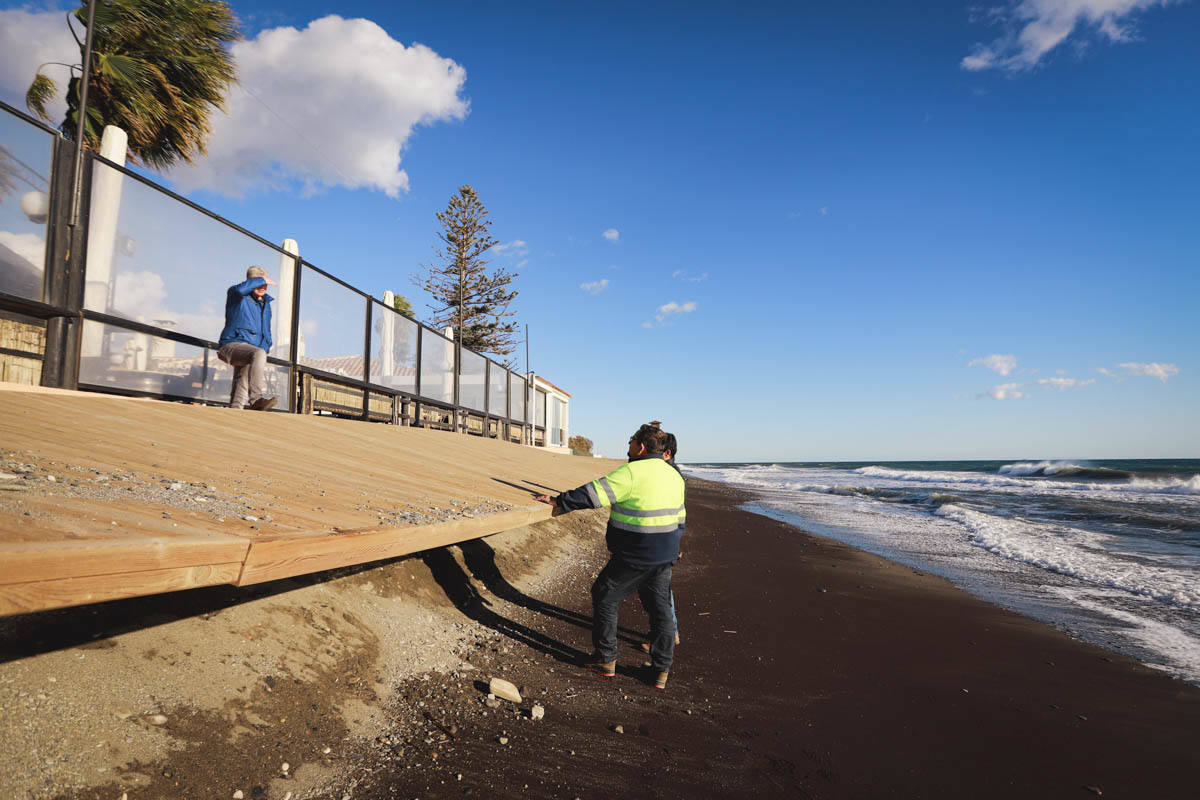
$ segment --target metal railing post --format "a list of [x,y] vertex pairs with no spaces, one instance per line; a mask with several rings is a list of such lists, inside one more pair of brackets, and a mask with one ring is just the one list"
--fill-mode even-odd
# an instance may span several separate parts
[[[45,301],[64,312],[47,320],[46,336],[41,385],[60,388],[78,388],[79,350],[81,340],[83,280],[86,255],[88,208],[80,208],[78,224],[70,225],[70,200],[74,192],[75,176],[67,167],[71,162],[75,144],[61,137],[56,140],[51,187],[50,227],[44,284]],[[90,199],[90,153],[82,163],[83,174],[79,178],[82,192]]]
[[416,397],[414,403],[414,420],[413,425],[416,427],[422,427],[421,422],[422,402],[421,404],[422,392],[422,364],[423,334],[424,326],[418,323],[416,326],[417,332],[416,342],[415,371],[415,393]]
[[301,261],[298,256],[293,256],[292,310],[290,323],[291,327],[289,360],[290,366],[289,380],[290,404],[293,413],[304,413],[300,399],[299,348],[301,280],[303,271]]
[[[365,301],[366,307],[364,342],[364,350],[363,379],[364,384],[370,384],[370,367],[372,340],[372,299],[368,297]],[[368,386],[363,388],[363,420],[370,420],[370,402],[371,392]]]

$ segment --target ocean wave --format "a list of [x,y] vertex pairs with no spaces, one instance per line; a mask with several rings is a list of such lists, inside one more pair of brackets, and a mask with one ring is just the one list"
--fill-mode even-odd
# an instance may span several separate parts
[[1134,479],[1130,481],[1129,486],[1140,490],[1172,494],[1200,494],[1200,473],[1189,478],[1147,479]]
[[854,473],[867,477],[908,483],[937,484],[951,488],[955,486],[1000,490],[1022,490],[1054,495],[1064,492],[1074,495],[1085,493],[1091,496],[1131,500],[1156,495],[1200,495],[1200,474],[1187,478],[1132,478],[1127,481],[1106,481],[1100,482],[1078,481],[1044,481],[1035,476],[1023,477],[1015,474],[1005,475],[991,473],[905,470],[879,466],[855,468]]
[[1067,461],[1042,461],[1035,463],[1026,462],[1004,465],[998,468],[998,473],[1002,475],[1023,476],[1102,478],[1107,479],[1126,479],[1132,476],[1127,471],[1076,463]]
[[997,555],[1097,585],[1111,587],[1166,603],[1200,611],[1200,589],[1190,571],[1119,559],[1102,551],[1101,544],[1105,536],[1062,525],[1031,524],[1018,519],[1002,518],[954,504],[947,504],[938,509],[937,515],[957,522],[971,533],[971,543]]

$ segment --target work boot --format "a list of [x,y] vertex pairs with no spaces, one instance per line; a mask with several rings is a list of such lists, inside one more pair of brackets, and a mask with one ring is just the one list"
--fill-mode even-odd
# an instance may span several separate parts
[[593,670],[603,677],[610,678],[615,677],[616,665],[616,660],[606,661],[598,653],[593,653],[584,659],[583,666],[588,669]]
[[277,398],[265,396],[254,401],[250,406],[250,410],[268,410],[274,407],[277,402]]

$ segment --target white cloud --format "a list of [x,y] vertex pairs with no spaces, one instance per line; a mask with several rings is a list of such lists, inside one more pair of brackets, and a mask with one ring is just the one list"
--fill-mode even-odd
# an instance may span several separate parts
[[[199,157],[195,165],[179,164],[168,175],[181,190],[207,189],[234,197],[261,190],[301,188],[306,194],[333,187],[377,189],[394,198],[409,188],[409,177],[401,167],[401,154],[416,127],[466,117],[470,103],[460,95],[467,77],[464,68],[421,44],[404,46],[373,21],[329,16],[313,21],[305,28],[275,27],[232,46],[240,80],[228,92],[226,113],[214,111],[207,156]],[[38,64],[48,61],[80,62],[79,50],[67,30],[64,11],[31,12],[17,9],[0,11],[0,83],[19,104]],[[66,72],[60,67],[47,70],[65,88]],[[61,118],[66,105],[60,101],[50,107],[55,119]]]
[[1082,388],[1095,383],[1095,379],[1080,379],[1072,378],[1056,377],[1054,378],[1042,378],[1037,380],[1038,384],[1056,389],[1060,391],[1064,391],[1068,389]]
[[690,275],[686,270],[677,269],[672,274],[672,278],[687,282],[701,282],[707,280],[708,276],[707,271],[697,276]]
[[1152,377],[1166,383],[1169,378],[1179,373],[1180,369],[1174,364],[1153,362],[1149,363],[1140,363],[1128,362],[1117,365],[1132,375]]
[[45,242],[41,236],[31,233],[15,233],[7,231],[0,231],[0,245],[8,249],[27,262],[36,269],[40,269],[45,259]]
[[603,238],[614,243],[618,242],[620,238],[620,234],[618,230],[614,228],[608,228],[602,234]]
[[653,327],[652,323],[648,322],[649,321],[645,321],[640,324],[644,328],[651,328]]
[[688,301],[681,303],[672,301],[658,307],[655,318],[662,325],[668,318],[673,315],[690,313],[696,310],[698,304],[694,301]]
[[527,244],[524,240],[516,239],[508,243],[498,243],[491,248],[494,252],[499,253],[511,252],[518,254],[526,254],[528,250]]
[[970,367],[978,365],[982,365],[1003,376],[1008,376],[1012,371],[1016,369],[1018,361],[1016,356],[1011,354],[994,354],[983,357],[974,359],[969,362],[967,366]]
[[1096,368],[1096,371],[1108,377],[1116,379],[1119,381],[1123,379],[1112,371],[1106,368],[1100,367],[1102,368]]
[[990,388],[986,394],[992,398],[997,400],[1018,399],[1027,397],[1028,396],[1019,390],[1024,386],[1019,383],[1007,383]]
[[1134,38],[1133,15],[1157,6],[1168,6],[1177,0],[1017,0],[1006,6],[991,9],[983,17],[1004,28],[1004,34],[989,44],[976,44],[970,55],[961,60],[960,65],[971,72],[994,68],[1016,72],[1034,68],[1044,56],[1078,30],[1084,35],[1093,32],[1112,42],[1126,42]]
[[228,92],[228,114],[214,113],[207,157],[173,168],[169,176],[184,190],[207,189],[236,197],[255,190],[289,188],[299,184],[307,194],[331,187],[378,190],[394,198],[409,188],[408,174],[400,168],[401,154],[416,126],[466,117],[470,103],[460,96],[467,74],[461,66],[419,43],[406,47],[373,21],[330,16],[312,21],[306,28],[280,27],[262,31],[255,38],[236,42],[231,49],[237,62],[239,83]]
[[[68,30],[65,10],[34,11],[19,8],[0,10],[0,86],[11,103],[20,108],[24,108],[24,95],[39,66],[47,62],[78,64],[82,61],[80,49]],[[66,111],[65,92],[70,75],[65,67],[47,66],[43,72],[56,81],[60,88],[59,96],[47,105],[47,110],[55,124],[62,121]]]
[[609,284],[609,280],[605,278],[598,281],[585,282],[579,285],[581,289],[590,294],[595,295],[605,290]]

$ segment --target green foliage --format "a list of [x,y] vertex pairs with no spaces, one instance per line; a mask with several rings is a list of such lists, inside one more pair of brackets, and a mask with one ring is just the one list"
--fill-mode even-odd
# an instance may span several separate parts
[[[434,311],[429,321],[433,327],[453,326],[464,347],[500,357],[508,356],[515,352],[517,323],[508,319],[516,314],[508,308],[518,293],[508,286],[517,275],[501,267],[489,272],[486,254],[497,242],[490,234],[491,221],[487,219],[488,212],[471,186],[463,185],[450,199],[446,210],[435,214],[443,229],[437,235],[443,247],[435,248],[436,264],[423,266],[425,275],[413,277],[417,284],[432,296],[436,304],[428,306]],[[459,319],[460,275],[463,310],[461,324]],[[512,367],[513,359],[504,359],[505,366]]]
[[50,119],[45,109],[46,104],[54,97],[58,90],[57,85],[54,80],[43,74],[37,73],[27,91],[25,101],[27,107],[32,112],[43,119]]
[[398,294],[393,294],[393,309],[403,315],[411,318],[415,316],[411,303],[405,296]]
[[594,443],[593,441],[581,435],[570,436],[568,440],[568,445],[573,454],[578,455],[592,455]]
[[[205,153],[205,143],[211,131],[210,113],[223,107],[225,94],[236,79],[234,61],[227,47],[239,37],[236,20],[229,6],[221,0],[112,0],[96,3],[92,61],[88,92],[88,112],[82,132],[84,144],[97,150],[104,125],[120,126],[128,135],[131,159],[156,168],[166,168],[180,160],[191,163],[196,155]],[[28,90],[25,102],[32,112],[50,122],[44,107],[57,91],[55,83],[39,72]],[[79,126],[80,80],[74,66],[66,95],[68,110],[60,129],[74,139]],[[86,27],[87,2],[70,15]]]

